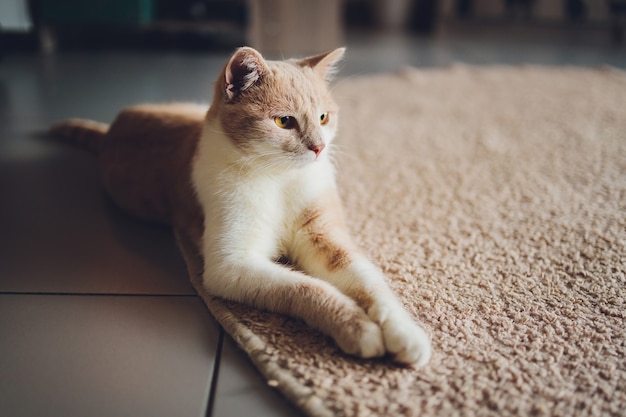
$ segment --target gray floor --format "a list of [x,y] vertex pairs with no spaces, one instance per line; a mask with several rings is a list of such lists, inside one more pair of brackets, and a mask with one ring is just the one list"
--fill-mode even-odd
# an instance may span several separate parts
[[[93,156],[49,142],[35,135],[55,120],[76,116],[110,121],[119,109],[132,103],[183,100],[206,102],[211,93],[211,83],[227,56],[223,54],[135,52],[112,52],[68,52],[46,57],[33,54],[12,54],[0,62],[0,415],[15,416],[61,415],[66,416],[299,416],[299,412],[263,382],[248,360],[215,323],[187,281],[185,269],[168,230],[137,221],[114,207],[98,187]],[[394,34],[348,34],[346,41],[350,48],[340,76],[392,71],[406,65],[439,66],[460,62],[477,64],[610,65],[626,69],[625,47],[611,45],[605,31],[468,27],[461,30],[444,29],[437,37],[426,39]]]

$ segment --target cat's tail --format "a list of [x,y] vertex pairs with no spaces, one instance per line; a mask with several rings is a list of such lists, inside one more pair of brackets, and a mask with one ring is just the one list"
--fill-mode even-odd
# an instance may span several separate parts
[[48,131],[53,137],[61,141],[89,151],[97,154],[98,153],[102,137],[105,135],[109,128],[108,124],[82,119],[70,119],[53,124]]

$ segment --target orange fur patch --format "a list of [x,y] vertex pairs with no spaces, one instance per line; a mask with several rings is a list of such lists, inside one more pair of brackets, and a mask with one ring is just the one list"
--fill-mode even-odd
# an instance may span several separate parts
[[302,215],[301,222],[302,227],[307,233],[313,246],[325,261],[327,267],[331,272],[345,268],[350,264],[351,260],[348,250],[339,243],[332,235],[342,233],[344,227],[340,217],[335,211],[342,208],[336,204],[322,204],[323,209],[317,207],[306,209]]
[[347,251],[339,246],[333,241],[329,237],[326,233],[309,232],[313,245],[317,248],[327,261],[327,265],[330,271],[335,271],[347,267],[351,260]]

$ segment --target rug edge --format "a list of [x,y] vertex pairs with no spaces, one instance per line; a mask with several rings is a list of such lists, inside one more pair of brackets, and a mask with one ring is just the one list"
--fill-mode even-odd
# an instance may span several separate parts
[[305,386],[287,371],[271,360],[265,352],[267,344],[235,316],[222,300],[207,293],[198,283],[194,281],[193,286],[198,294],[202,299],[214,318],[248,356],[256,368],[264,378],[266,383],[273,381],[278,391],[288,400],[311,417],[333,417],[333,412],[325,406],[323,400],[314,394],[312,389]]

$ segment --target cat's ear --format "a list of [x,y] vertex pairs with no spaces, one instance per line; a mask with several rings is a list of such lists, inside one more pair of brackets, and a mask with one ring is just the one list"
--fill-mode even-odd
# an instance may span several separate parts
[[332,81],[337,71],[337,65],[341,60],[345,54],[346,48],[342,47],[326,53],[306,58],[298,61],[298,64],[303,67],[311,67],[320,77],[329,82]]
[[248,47],[240,47],[232,56],[225,67],[224,74],[224,91],[227,99],[232,100],[235,96],[251,87],[261,79],[268,70],[266,62],[259,52],[252,48]]

